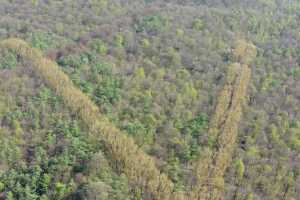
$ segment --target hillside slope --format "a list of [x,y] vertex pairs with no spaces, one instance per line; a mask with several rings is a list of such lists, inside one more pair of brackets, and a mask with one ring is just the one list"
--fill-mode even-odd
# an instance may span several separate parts
[[[233,64],[238,60],[233,51],[236,41],[243,38],[257,47],[257,56],[247,65],[251,73],[246,97],[241,104],[242,115],[236,128],[230,132],[236,142],[229,154],[233,161],[225,162],[217,185],[209,186],[209,190],[220,189],[221,199],[298,200],[300,191],[300,153],[299,116],[300,100],[299,96],[300,66],[300,18],[299,14],[300,4],[298,0],[182,0],[178,1],[160,0],[75,0],[53,1],[1,0],[0,5],[0,38],[4,40],[13,37],[21,38],[28,43],[27,48],[37,48],[28,60],[15,51],[1,48],[0,64],[1,84],[0,112],[1,126],[0,199],[106,199],[143,199],[168,198],[159,194],[165,191],[180,198],[187,199],[199,181],[196,175],[200,173],[210,177],[203,184],[212,182],[213,176],[206,173],[204,160],[220,146],[215,136],[225,132],[222,128],[224,124],[217,119],[222,118],[222,91],[234,76]],[[32,70],[35,57],[43,58],[43,65],[57,65],[56,69],[65,73],[64,78],[78,90],[67,103],[60,95],[70,95],[71,90],[61,88],[59,96],[47,82]],[[58,115],[65,115],[60,121],[68,131],[61,136],[64,144],[46,144],[46,136],[57,137],[55,121]],[[104,132],[119,132],[118,136],[109,142],[91,131],[97,120],[104,120],[100,128],[107,127]],[[92,105],[94,111],[101,112],[101,116],[95,121],[91,115],[70,109],[67,104],[83,106]],[[57,173],[36,159],[39,151],[44,148],[43,157],[58,169]],[[50,176],[49,188],[45,192],[41,176],[45,173]],[[148,168],[136,169],[144,158],[155,175],[151,176]],[[122,144],[129,138],[129,146],[134,146],[140,156],[135,155],[135,151]],[[35,173],[40,175],[32,182],[27,179]],[[108,151],[109,145],[119,147],[115,152]],[[208,164],[209,171],[214,171],[216,164]],[[166,187],[156,190],[161,182],[166,183]],[[94,160],[93,167],[89,168],[89,160]],[[68,177],[64,178],[61,170],[65,170]],[[222,125],[213,130],[215,122]],[[81,120],[94,120],[92,124]],[[79,143],[71,147],[75,139]],[[195,174],[195,166],[200,166],[198,170]],[[74,129],[72,122],[78,124]],[[227,160],[221,155],[221,160]],[[149,185],[148,180],[154,181]]]

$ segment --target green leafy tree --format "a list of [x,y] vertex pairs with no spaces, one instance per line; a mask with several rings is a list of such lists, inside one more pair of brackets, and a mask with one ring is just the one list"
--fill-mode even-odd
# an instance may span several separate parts
[[10,190],[8,193],[7,191],[6,198],[8,200],[14,200],[14,197],[12,192]]
[[202,19],[198,18],[194,20],[192,24],[192,28],[195,30],[199,31],[203,30],[204,26],[204,23]]

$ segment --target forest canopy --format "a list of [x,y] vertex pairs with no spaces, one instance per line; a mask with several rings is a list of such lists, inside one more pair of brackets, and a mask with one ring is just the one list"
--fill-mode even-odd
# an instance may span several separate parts
[[0,0],[0,199],[17,200],[162,200],[214,199],[243,200],[298,200],[300,192],[300,88],[300,2],[296,0],[106,0],[31,0]]

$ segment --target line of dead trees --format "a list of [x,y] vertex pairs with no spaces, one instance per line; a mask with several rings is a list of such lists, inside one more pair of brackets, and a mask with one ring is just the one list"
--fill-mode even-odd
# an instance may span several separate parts
[[205,149],[200,158],[197,162],[195,167],[196,183],[189,195],[189,199],[198,200],[219,200],[223,198],[224,184],[224,174],[226,169],[230,163],[236,140],[238,131],[238,125],[242,115],[242,107],[245,102],[247,94],[247,87],[248,87],[251,75],[251,70],[249,66],[250,62],[256,57],[256,47],[252,44],[248,43],[243,40],[238,40],[232,53],[234,63],[228,66],[226,81],[223,89],[219,92],[217,106],[216,104],[215,112],[210,122],[208,134],[211,141],[213,141],[213,147]]

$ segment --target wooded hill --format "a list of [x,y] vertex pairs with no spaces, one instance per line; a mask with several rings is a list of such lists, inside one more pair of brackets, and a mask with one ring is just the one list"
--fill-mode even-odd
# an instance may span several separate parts
[[299,104],[299,40],[299,2],[295,0],[207,1],[158,1],[104,0],[48,1],[2,0],[0,4],[0,37],[2,41],[0,53],[0,133],[0,199],[99,199],[112,200],[135,199],[279,199],[293,200],[298,199],[299,187]]

